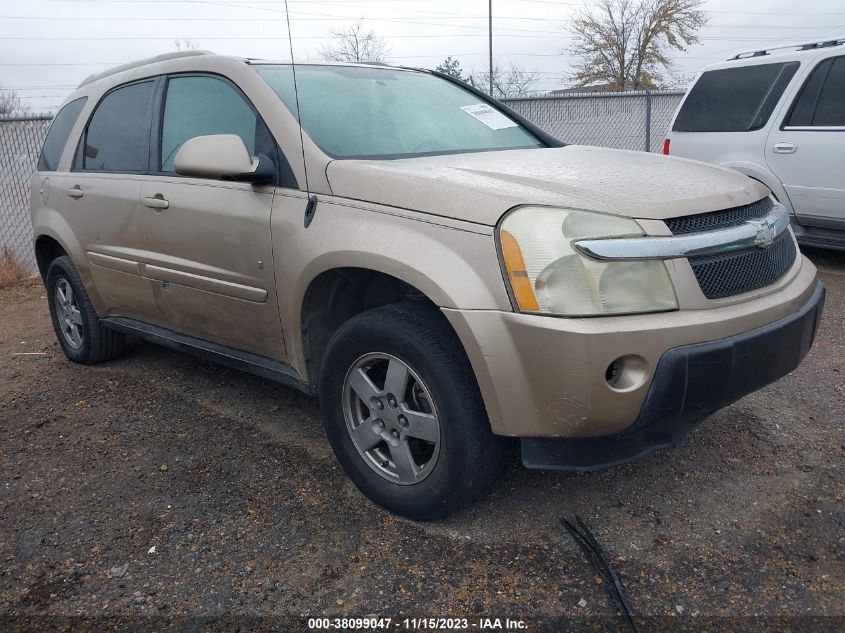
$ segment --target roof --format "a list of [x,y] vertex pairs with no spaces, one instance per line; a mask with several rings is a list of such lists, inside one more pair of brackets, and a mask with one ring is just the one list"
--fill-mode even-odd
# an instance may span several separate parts
[[[212,51],[204,50],[196,50],[194,51],[183,51],[163,54],[130,62],[113,67],[105,71],[87,76],[76,88],[80,88],[94,82],[123,72],[166,61],[185,58],[208,56],[217,56]],[[368,68],[379,67],[400,70],[412,71],[420,69],[392,65],[381,62],[341,62],[308,61],[304,62],[297,62],[297,65],[306,66],[306,65],[367,67]],[[272,60],[264,59],[235,57],[248,64],[253,65],[282,64],[291,65],[291,61]]]
[[810,51],[816,51],[845,44],[845,37],[841,38],[830,38],[809,42],[794,44],[789,44],[763,49],[741,52],[732,57],[729,61],[759,57],[771,55],[774,52],[784,52],[791,51],[794,53],[802,53]]
[[703,70],[703,72],[752,65],[778,63],[784,63],[792,61],[811,60],[831,54],[840,54],[844,52],[842,48],[845,43],[845,38],[835,38],[821,41],[781,45],[759,50],[740,52],[726,60],[708,65]]
[[90,75],[81,82],[78,87],[81,87],[98,80],[122,72],[147,65],[173,59],[210,55],[214,55],[213,52],[205,50],[197,50],[193,51],[184,51],[164,54],[131,62],[113,67],[105,71]]

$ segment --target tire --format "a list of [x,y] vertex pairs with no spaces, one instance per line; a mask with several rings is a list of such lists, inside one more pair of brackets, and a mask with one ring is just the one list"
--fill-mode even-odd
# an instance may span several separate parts
[[61,256],[51,262],[46,275],[46,285],[49,308],[54,329],[59,343],[68,359],[79,364],[92,364],[112,359],[122,353],[126,346],[126,339],[123,334],[110,330],[102,326],[76,269],[68,256]]
[[[336,457],[352,481],[370,500],[396,514],[417,520],[434,520],[444,516],[477,497],[500,476],[506,461],[508,441],[492,433],[475,377],[461,343],[443,315],[432,307],[395,304],[361,313],[343,324],[330,340],[323,360],[319,382],[320,404],[326,431]],[[381,442],[365,452],[358,448]],[[402,383],[402,365],[406,368],[406,382]],[[414,465],[408,466],[407,455],[411,456]],[[361,381],[361,373],[370,380]]]

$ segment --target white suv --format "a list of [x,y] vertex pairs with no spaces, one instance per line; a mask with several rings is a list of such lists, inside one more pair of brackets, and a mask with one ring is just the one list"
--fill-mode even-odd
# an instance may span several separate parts
[[791,212],[797,238],[802,244],[845,249],[845,169],[842,164],[845,153],[845,38],[741,53],[727,61],[708,67],[689,90],[676,113],[663,149],[664,153],[701,160],[733,168],[765,184]]

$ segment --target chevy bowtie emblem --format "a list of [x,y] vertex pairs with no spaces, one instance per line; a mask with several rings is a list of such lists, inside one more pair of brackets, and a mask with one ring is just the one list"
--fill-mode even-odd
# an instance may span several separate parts
[[756,234],[754,243],[757,247],[764,248],[770,246],[773,242],[775,237],[774,224],[766,220],[759,221],[757,220],[750,220],[747,223],[753,226],[756,230]]

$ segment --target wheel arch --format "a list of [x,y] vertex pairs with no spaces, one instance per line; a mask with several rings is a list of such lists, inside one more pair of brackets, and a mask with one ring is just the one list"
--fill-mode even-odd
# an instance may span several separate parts
[[37,265],[42,281],[46,281],[47,271],[51,262],[57,258],[67,254],[67,249],[53,236],[47,234],[43,234],[36,237],[34,246]]
[[[102,313],[104,305],[95,285],[84,251],[64,218],[55,211],[51,211],[46,222],[34,223],[34,246],[38,268],[42,280],[46,281],[46,276],[50,263],[58,256],[66,255],[70,258],[79,275],[93,305],[98,313]],[[44,215],[38,213],[39,219],[45,219]]]
[[407,303],[439,310],[438,300],[410,281],[374,268],[351,266],[340,266],[323,270],[312,277],[302,292],[298,324],[300,345],[298,351],[301,356],[302,376],[317,390],[317,381],[324,353],[329,341],[335,332],[347,321],[356,315],[371,309],[397,303]]
[[[60,247],[64,254],[69,256],[87,283],[85,266],[84,253],[69,223],[57,210],[49,207],[43,207],[34,211],[32,216],[33,230],[37,259],[39,248],[43,250],[43,254],[54,253],[48,248]],[[39,269],[43,278],[46,274],[46,268],[42,270],[42,262],[38,261]]]
[[794,210],[787,194],[781,182],[773,172],[766,167],[757,163],[746,161],[729,161],[721,163],[721,165],[735,170],[763,184],[770,189],[780,203],[785,206],[790,213],[794,213]]

